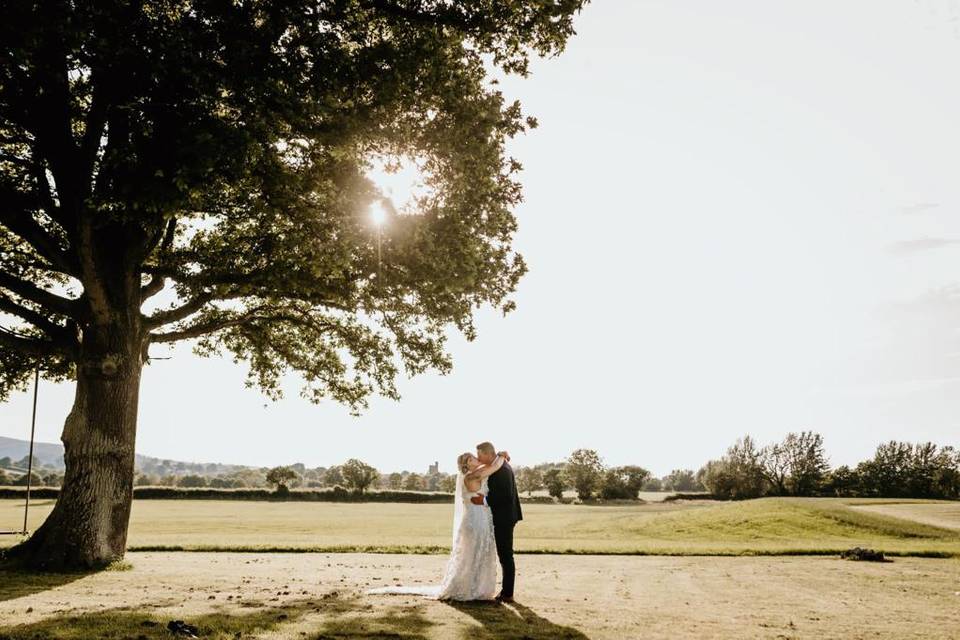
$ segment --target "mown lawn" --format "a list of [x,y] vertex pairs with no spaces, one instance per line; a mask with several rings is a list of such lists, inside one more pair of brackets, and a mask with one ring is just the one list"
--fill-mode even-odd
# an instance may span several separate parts
[[[941,526],[869,509],[870,500],[767,498],[741,502],[656,503],[624,506],[528,505],[524,507],[525,519],[516,529],[516,547],[523,553],[596,553],[694,555],[787,554],[832,554],[856,545],[874,547],[893,555],[960,556],[960,530],[941,520],[955,503],[927,501],[877,501],[877,505],[910,504],[903,514],[923,514],[925,509],[937,511]],[[439,504],[362,504],[172,500],[135,500],[128,542],[130,549],[383,551],[421,553],[444,552],[450,545],[451,506]],[[0,528],[16,528],[22,521],[22,503],[3,499],[0,503]],[[53,505],[48,500],[32,504],[30,527],[37,527]],[[3,536],[0,545],[13,544],[17,536]]]

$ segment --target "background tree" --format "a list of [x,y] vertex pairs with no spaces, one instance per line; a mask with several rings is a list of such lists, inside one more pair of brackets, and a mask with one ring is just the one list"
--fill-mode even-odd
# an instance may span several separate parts
[[558,467],[554,467],[546,470],[543,474],[544,485],[549,495],[554,498],[559,499],[563,498],[563,493],[566,487],[565,475],[562,468]]
[[767,491],[769,485],[764,475],[762,452],[750,436],[745,436],[735,442],[721,459],[709,461],[696,475],[709,492],[718,497],[725,498],[742,499],[759,497]]
[[789,472],[787,488],[792,495],[801,496],[810,496],[818,492],[824,479],[830,468],[828,463],[822,436],[810,431],[804,431],[798,434],[788,433],[781,446],[785,453],[789,467]]
[[[489,64],[509,73],[526,74],[530,53],[558,53],[572,32],[572,16],[586,0],[460,3],[383,0],[121,2],[117,0],[3,0],[0,51],[0,312],[13,319],[0,332],[0,398],[25,385],[38,362],[46,380],[76,380],[75,403],[63,429],[66,471],[63,490],[44,525],[11,553],[30,565],[52,568],[106,565],[124,553],[133,483],[135,434],[141,369],[154,345],[190,340],[202,356],[230,352],[249,366],[249,383],[278,398],[284,373],[298,371],[309,400],[333,399],[359,411],[373,392],[397,399],[396,375],[451,368],[443,340],[450,325],[474,338],[473,310],[485,304],[505,311],[525,265],[511,247],[521,189],[514,176],[521,166],[504,152],[506,140],[534,124],[488,80]],[[422,168],[428,191],[412,205],[414,215],[391,215],[381,251],[364,213],[383,196],[366,176],[375,161],[392,167],[406,157]]]
[[206,487],[208,483],[206,478],[204,476],[193,474],[189,474],[179,478],[176,485],[180,487],[191,488]]
[[62,484],[63,478],[62,474],[55,472],[50,472],[43,475],[43,482],[44,486],[51,487],[60,487]]
[[660,478],[654,477],[649,477],[644,483],[641,490],[647,492],[660,492],[665,490],[662,482]]
[[623,478],[632,498],[638,498],[643,486],[652,475],[647,469],[634,465],[626,465],[618,468],[619,471]]
[[603,474],[600,484],[600,496],[605,499],[629,499],[634,500],[638,499],[641,487],[650,475],[649,471],[640,467],[632,466],[609,468]]
[[543,488],[543,475],[540,469],[533,467],[523,467],[516,470],[516,477],[518,492],[525,493],[529,496],[534,492]]
[[723,459],[709,461],[697,472],[697,478],[705,487],[709,493],[718,498],[729,499],[735,497],[738,492],[738,480],[730,464]]
[[868,496],[887,497],[939,498],[953,499],[960,496],[960,457],[952,447],[939,448],[934,443],[911,443],[891,441],[878,446],[872,459],[862,462],[856,468],[861,493]]
[[858,495],[860,488],[860,479],[856,471],[852,470],[848,465],[843,465],[830,471],[825,477],[821,487],[823,492],[827,495],[838,497],[848,497]]
[[325,472],[325,468],[313,468],[305,470],[307,471],[301,476],[305,486],[312,488],[318,488],[323,486],[322,478]]
[[580,500],[589,500],[599,487],[603,471],[603,464],[599,455],[595,450],[585,449],[576,449],[567,459],[564,467],[564,471],[568,483],[575,489]]
[[863,491],[867,496],[890,497],[907,497],[909,493],[908,489],[910,472],[913,462],[913,448],[911,444],[903,442],[892,441],[878,445],[873,458],[862,462],[857,466],[857,471]]
[[344,485],[345,483],[341,467],[336,465],[335,465],[328,468],[325,472],[323,478],[324,486],[331,487]]
[[760,472],[771,488],[771,492],[777,495],[787,495],[787,483],[791,470],[791,462],[787,451],[781,443],[775,443],[763,448],[760,453]]
[[[43,486],[43,478],[38,473],[34,472],[29,475],[31,486]],[[11,484],[19,486],[26,486],[28,483],[28,473],[23,473]]]
[[703,488],[701,484],[697,479],[696,475],[692,470],[686,469],[676,469],[662,479],[661,487],[663,491],[686,492],[701,491]]
[[266,475],[266,483],[274,487],[277,492],[283,493],[289,491],[289,486],[294,481],[298,479],[297,473],[287,466],[279,466],[269,470]]
[[233,472],[229,476],[236,487],[262,487],[267,486],[266,477],[267,470],[253,469],[244,469]]
[[[13,466],[19,469],[26,470],[31,464],[31,458],[29,455],[25,455],[20,459],[13,462]],[[39,469],[42,465],[41,461],[34,455],[32,458],[32,469]]]
[[629,492],[623,479],[616,469],[611,468],[604,471],[601,475],[599,483],[599,495],[603,500],[620,499],[629,499]]
[[402,488],[403,476],[400,472],[394,472],[389,474],[387,486],[393,490],[399,490]]
[[425,479],[420,475],[416,473],[410,473],[404,478],[403,485],[403,489],[410,491],[423,491],[425,488]]
[[449,474],[443,474],[438,485],[438,490],[442,492],[451,493],[455,493],[456,489],[456,476]]
[[379,472],[372,466],[357,459],[350,459],[342,465],[341,470],[342,475],[347,487],[352,489],[360,493],[364,493],[379,477]]
[[960,451],[948,446],[940,449],[936,456],[936,462],[931,491],[931,496],[947,499],[960,499]]
[[751,436],[747,435],[737,440],[727,451],[725,459],[736,479],[736,497],[743,498],[751,498],[763,495],[768,490],[768,484],[764,478],[761,459],[763,455]]

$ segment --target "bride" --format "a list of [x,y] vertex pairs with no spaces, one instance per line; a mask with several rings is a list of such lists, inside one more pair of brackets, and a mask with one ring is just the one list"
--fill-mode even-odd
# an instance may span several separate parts
[[457,459],[458,472],[454,505],[453,535],[451,552],[441,584],[437,586],[419,587],[394,586],[368,590],[368,594],[409,594],[444,600],[491,600],[495,597],[497,574],[497,560],[492,515],[488,506],[472,504],[469,498],[475,494],[487,495],[487,477],[497,471],[510,456],[502,451],[491,463],[484,465],[472,453],[463,453]]

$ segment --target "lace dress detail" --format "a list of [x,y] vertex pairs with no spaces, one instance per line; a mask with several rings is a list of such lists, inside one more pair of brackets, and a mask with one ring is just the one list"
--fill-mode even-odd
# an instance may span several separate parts
[[[469,499],[474,493],[461,486],[456,498],[461,501],[462,515],[459,519],[455,518],[457,528],[453,535],[453,544],[441,584],[437,586],[423,587],[394,586],[368,590],[369,594],[397,594],[420,595],[434,599],[466,601],[473,600],[492,600],[496,594],[497,560],[492,514],[490,507],[471,504]],[[487,495],[487,481],[484,477],[479,493]]]

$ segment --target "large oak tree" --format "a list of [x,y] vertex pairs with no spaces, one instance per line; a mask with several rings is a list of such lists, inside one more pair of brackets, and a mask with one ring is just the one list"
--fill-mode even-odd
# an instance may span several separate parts
[[[43,0],[0,0],[0,319],[0,399],[26,385],[36,365],[48,380],[75,380],[76,396],[62,433],[67,471],[59,499],[43,526],[10,553],[32,567],[96,567],[123,556],[130,512],[139,383],[152,344],[192,340],[199,354],[231,353],[249,366],[250,382],[276,397],[284,371],[300,372],[309,399],[332,398],[359,410],[371,393],[394,397],[397,374],[451,367],[443,336],[451,325],[473,338],[472,313],[482,304],[504,309],[525,267],[511,245],[520,190],[515,175],[520,166],[505,153],[505,141],[534,123],[498,92],[489,70],[526,74],[529,54],[554,55],[572,33],[572,18],[586,0]],[[381,195],[367,176],[375,159],[415,158],[428,185],[409,215],[392,214],[379,251],[365,212]]]

